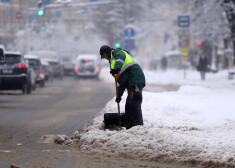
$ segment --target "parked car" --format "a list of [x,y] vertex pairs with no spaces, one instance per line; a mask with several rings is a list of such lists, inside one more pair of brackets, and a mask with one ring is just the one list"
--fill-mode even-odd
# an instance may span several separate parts
[[42,60],[48,62],[52,70],[52,73],[53,77],[57,77],[61,79],[63,79],[64,75],[64,69],[60,62],[56,59],[44,59]]
[[40,87],[44,87],[45,85],[45,75],[42,69],[42,66],[41,61],[39,57],[35,55],[25,55],[24,57],[28,62],[30,67],[33,68],[36,74],[36,85],[37,83]]
[[48,80],[52,81],[52,69],[49,64],[49,63],[43,60],[41,61],[42,67],[42,69],[45,75],[45,80],[47,81]]
[[35,70],[31,67],[29,65],[27,59],[26,61],[29,67],[30,77],[32,90],[35,90],[36,88],[36,74]]
[[75,76],[78,78],[82,78],[89,77],[98,79],[99,78],[100,68],[101,70],[98,58],[96,55],[85,54],[83,55],[79,55],[76,59],[74,68],[75,72]]
[[62,57],[61,60],[62,66],[63,64],[64,71],[64,75],[67,76],[74,76],[74,63],[73,65],[72,61],[70,57]]
[[25,94],[30,94],[31,92],[31,79],[30,68],[28,64],[23,57],[23,56],[21,53],[17,52],[5,52],[5,60],[0,62],[0,90],[22,90],[22,93]]

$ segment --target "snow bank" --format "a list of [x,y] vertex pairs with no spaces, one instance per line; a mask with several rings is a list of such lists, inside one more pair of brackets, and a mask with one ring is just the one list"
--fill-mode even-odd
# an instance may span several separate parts
[[[82,151],[87,152],[102,154],[106,156],[115,156],[141,160],[156,161],[173,161],[182,163],[199,164],[207,164],[213,167],[224,167],[229,165],[235,168],[235,111],[234,113],[235,105],[234,101],[235,93],[235,85],[228,81],[219,81],[215,84],[210,83],[210,78],[208,81],[197,85],[187,84],[181,86],[177,92],[152,93],[148,92],[143,92],[144,101],[142,106],[144,122],[144,126],[137,126],[127,130],[123,129],[119,130],[104,130],[103,119],[103,114],[117,111],[116,104],[113,99],[108,102],[103,110],[96,116],[91,124],[86,126],[83,133],[81,134],[80,147]],[[125,94],[121,103],[121,111],[124,111]]]

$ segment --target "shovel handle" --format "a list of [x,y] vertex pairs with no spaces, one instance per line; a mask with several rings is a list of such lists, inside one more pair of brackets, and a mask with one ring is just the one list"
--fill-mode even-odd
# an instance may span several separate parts
[[[118,96],[117,83],[116,79],[115,81],[116,91],[116,96]],[[121,104],[117,103],[118,110],[119,116],[120,114],[120,105]]]
[[117,103],[118,107],[118,112],[120,116],[120,105],[121,104]]

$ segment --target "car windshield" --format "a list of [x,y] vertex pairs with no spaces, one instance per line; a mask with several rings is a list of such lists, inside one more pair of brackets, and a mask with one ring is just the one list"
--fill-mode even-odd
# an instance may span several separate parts
[[47,62],[52,66],[54,66],[58,65],[58,62],[51,61]]
[[0,62],[0,64],[6,64],[4,63],[9,64],[14,64],[22,62],[21,61],[21,55],[15,54],[5,54],[5,58],[4,62]]
[[29,66],[34,67],[39,67],[41,65],[40,60],[36,59],[27,59],[29,64]]

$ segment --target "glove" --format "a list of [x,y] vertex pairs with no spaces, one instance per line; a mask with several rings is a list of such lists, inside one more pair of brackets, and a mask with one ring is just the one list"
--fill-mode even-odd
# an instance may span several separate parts
[[119,76],[120,75],[112,75],[114,78],[116,82],[117,80]]
[[118,69],[111,69],[110,73],[113,75],[117,75],[120,70]]
[[121,97],[116,97],[115,101],[118,103],[120,103],[121,99],[122,101]]

